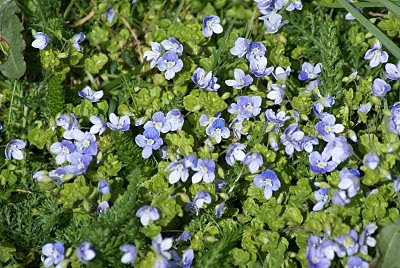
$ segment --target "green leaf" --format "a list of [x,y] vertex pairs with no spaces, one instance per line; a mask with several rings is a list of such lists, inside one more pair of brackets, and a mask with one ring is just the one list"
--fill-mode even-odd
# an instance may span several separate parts
[[6,51],[6,56],[7,58],[4,63],[0,64],[0,70],[2,74],[11,79],[17,79],[24,75],[26,68],[26,64],[22,52],[26,46],[25,42],[20,32],[22,31],[23,27],[20,21],[16,15],[20,10],[15,0],[0,0],[0,41],[6,42],[8,47],[8,51]]
[[108,57],[104,54],[102,53],[97,54],[99,55],[94,55],[90,60],[89,58],[85,59],[85,67],[90,73],[94,74],[98,74],[99,72],[108,61]]
[[400,19],[400,7],[392,2],[393,1],[385,0],[379,0],[380,4],[381,3],[391,12],[399,19]]
[[3,242],[1,243],[0,244],[0,262],[5,263],[9,261],[13,256],[14,253],[16,253],[16,250],[14,246],[7,242]]
[[400,247],[400,219],[382,229],[378,236],[378,241],[377,245],[380,257],[379,258],[377,267],[386,268],[391,268],[400,267],[400,260],[398,257],[398,251]]
[[41,149],[43,149],[47,142],[51,143],[52,141],[52,139],[56,134],[57,133],[49,129],[47,130],[42,130],[38,128],[34,128],[28,135],[28,139],[30,143],[30,144],[34,145],[38,148]]

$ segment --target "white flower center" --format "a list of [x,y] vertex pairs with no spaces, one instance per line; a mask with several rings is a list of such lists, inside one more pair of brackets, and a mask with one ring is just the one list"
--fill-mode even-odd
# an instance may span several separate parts
[[83,163],[79,163],[81,164],[78,164],[78,168],[80,169],[84,168],[84,164]]
[[321,162],[319,163],[318,164],[319,169],[320,168],[323,168],[328,165],[327,164],[326,162]]
[[175,62],[168,62],[167,64],[168,68],[172,68],[175,64]]
[[147,142],[148,145],[150,145],[154,144],[154,141],[150,139],[148,139]]
[[156,129],[161,129],[162,125],[162,123],[156,123],[155,125]]
[[326,126],[325,125],[324,130],[329,133],[331,131],[331,127],[330,126]]
[[207,173],[208,169],[204,166],[201,167],[201,172],[203,173]]
[[67,147],[63,147],[62,150],[63,153],[69,153],[69,149]]
[[86,147],[88,147],[90,145],[90,141],[88,140],[84,140],[83,142],[83,146]]

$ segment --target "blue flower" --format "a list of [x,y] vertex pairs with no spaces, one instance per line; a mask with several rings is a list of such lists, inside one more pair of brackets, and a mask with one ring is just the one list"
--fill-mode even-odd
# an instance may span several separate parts
[[393,185],[395,193],[399,193],[400,191],[400,179],[398,176],[394,182],[394,185]]
[[86,36],[83,32],[79,32],[81,33],[75,35],[73,38],[74,41],[72,45],[77,51],[81,52],[81,50],[79,44],[83,42],[86,38]]
[[225,139],[229,138],[230,134],[229,128],[225,127],[225,120],[220,118],[217,118],[211,125],[211,126],[206,129],[206,131],[207,135],[208,135],[215,139],[216,143],[220,143],[223,137]]
[[322,155],[318,152],[314,151],[314,152],[310,153],[309,157],[310,169],[313,172],[317,174],[324,174],[324,173],[333,171],[337,166],[338,165],[335,161],[330,161],[332,155],[322,152]]
[[215,163],[213,160],[207,159],[199,159],[196,166],[192,167],[193,171],[197,171],[192,177],[192,183],[198,183],[202,180],[207,183],[210,183],[214,181],[215,177],[214,170],[215,172]]
[[98,102],[102,98],[104,94],[102,90],[98,91],[94,91],[88,86],[86,86],[82,91],[78,91],[78,95],[82,98],[87,99],[92,102]]
[[219,34],[223,32],[223,29],[221,25],[220,24],[220,18],[217,16],[212,16],[214,15],[210,16],[207,16],[203,18],[203,23],[202,32],[205,37],[209,37],[212,36],[213,33]]
[[258,3],[257,6],[260,9],[266,9],[272,7],[273,7],[274,1],[276,0],[253,0]]
[[150,221],[155,221],[159,220],[160,216],[157,208],[152,206],[146,205],[144,206],[142,206],[136,213],[136,217],[139,217],[140,219],[141,224],[144,226],[148,226],[150,223]]
[[41,50],[45,49],[50,41],[48,35],[42,32],[38,32],[34,34],[34,36],[35,40],[31,43],[32,47],[37,48]]
[[325,254],[322,247],[318,243],[318,245],[312,243],[312,241],[318,239],[317,237],[313,236],[311,236],[308,240],[308,245],[306,253],[306,257],[309,265],[312,268],[326,268],[330,267],[331,263],[331,261]]
[[65,250],[63,243],[59,242],[55,242],[57,243],[49,243],[45,244],[42,248],[42,252],[41,259],[45,267],[49,267],[53,265],[57,265],[58,268],[58,264],[59,264],[64,260],[65,256],[64,254]]
[[178,109],[174,109],[170,111],[169,111],[166,116],[166,120],[171,126],[171,131],[181,130],[184,123],[184,119],[181,113]]
[[240,58],[241,58],[246,55],[246,54],[249,50],[250,42],[251,44],[250,40],[243,38],[240,37],[235,40],[234,47],[230,49],[230,53],[235,56],[237,56]]
[[285,85],[281,86],[277,84],[273,84],[268,88],[269,92],[267,95],[267,98],[271,100],[273,100],[275,105],[280,105],[283,100],[285,92]]
[[335,138],[332,142],[330,142],[325,146],[324,151],[326,153],[331,155],[332,156],[332,160],[339,164],[344,161],[349,157],[353,155],[353,149],[349,143],[347,141],[345,137],[341,136]]
[[284,82],[290,74],[292,68],[288,67],[287,67],[285,71],[282,67],[277,67],[275,70],[275,72],[273,74],[276,80]]
[[338,187],[342,190],[347,191],[347,194],[350,198],[355,196],[360,189],[360,183],[359,178],[360,174],[357,169],[349,169],[345,168],[339,172],[340,181],[338,185]]
[[166,133],[170,131],[172,127],[171,125],[167,120],[163,113],[164,112],[159,111],[155,113],[154,113],[152,117],[152,121],[146,122],[145,126],[144,124],[144,129],[151,128],[156,128],[159,132]]
[[0,131],[2,131],[3,127],[3,126],[0,122]]
[[79,129],[78,125],[78,121],[73,113],[69,114],[71,115],[67,115],[61,114],[56,120],[57,127],[58,126],[60,126],[64,128],[65,130],[63,137],[66,139],[73,139],[72,136],[72,131],[75,129]]
[[350,230],[348,234],[346,235],[341,236],[335,239],[338,243],[340,247],[344,247],[344,249],[346,252],[348,256],[354,255],[358,252],[359,246],[357,242],[358,238],[358,237],[357,233],[353,230]]
[[115,11],[113,7],[111,6],[110,6],[107,11],[106,17],[107,15],[107,21],[111,24],[114,19],[115,15]]
[[345,127],[341,124],[335,124],[335,120],[336,120],[334,116],[329,114],[329,115],[323,117],[321,121],[316,124],[315,128],[317,132],[317,133],[321,135],[324,141],[328,142],[332,142],[335,138],[335,133],[339,133],[343,132],[344,128]]
[[338,206],[343,206],[349,203],[350,203],[350,199],[347,196],[346,191],[335,191],[332,197],[332,203]]
[[292,2],[289,5],[285,10],[290,12],[294,10],[294,9],[298,10],[302,10],[303,5],[302,4],[301,0],[289,0]]
[[62,167],[60,167],[55,170],[50,171],[48,175],[57,185],[61,185],[64,181],[63,180],[64,175],[68,174],[67,173],[67,171]]
[[211,126],[212,123],[222,115],[220,114],[222,113],[218,112],[213,116],[209,116],[205,114],[202,114],[199,119],[199,122],[201,126],[207,126],[207,127]]
[[104,120],[99,116],[92,115],[89,119],[90,121],[93,125],[90,129],[90,133],[95,134],[97,134],[102,135],[106,129],[106,124]]
[[211,204],[212,200],[211,195],[208,193],[203,191],[199,191],[195,196],[193,200],[193,202],[195,206],[198,210],[204,206],[204,204]]
[[52,179],[48,176],[48,172],[46,171],[38,171],[34,173],[33,178],[38,180],[40,182],[50,182],[51,180]]
[[163,141],[160,137],[159,138],[160,134],[157,129],[153,127],[148,127],[150,128],[145,129],[143,135],[137,135],[135,139],[136,144],[141,147],[144,148],[142,152],[142,157],[145,158],[149,158],[151,155],[153,150],[156,150],[160,148],[163,143]]
[[[266,51],[266,47],[262,44],[257,42],[252,42],[249,46],[249,48],[246,57],[249,62],[253,61],[254,60],[258,60],[262,57],[264,57]],[[266,66],[266,63],[265,64]]]
[[193,74],[193,76],[192,78],[194,83],[200,88],[207,88],[213,78],[212,73],[211,71],[207,73],[206,73],[204,69],[200,68],[197,68]]
[[369,166],[367,167],[371,170],[375,170],[378,167],[379,163],[379,157],[374,153],[370,153],[366,155],[364,159],[364,165]]
[[147,50],[144,54],[144,58],[148,61],[151,61],[150,66],[151,69],[153,69],[157,64],[160,57],[162,53],[162,48],[160,44],[156,42],[152,42],[150,43],[152,50],[148,51]]
[[263,159],[261,155],[259,153],[255,152],[250,152],[246,154],[244,159],[243,162],[244,165],[248,165],[250,173],[252,174],[256,173],[263,164]]
[[87,154],[82,154],[78,152],[74,152],[68,155],[67,154],[67,159],[71,164],[64,167],[67,173],[71,174],[80,175],[84,173],[87,169],[89,167],[90,163],[92,160],[92,156]]
[[218,85],[217,83],[218,79],[217,77],[213,77],[210,81],[207,88],[210,91],[218,91],[218,90],[220,87],[219,83]]
[[66,160],[67,156],[75,151],[75,147],[73,143],[72,142],[67,140],[63,140],[62,142],[58,142],[54,143],[50,146],[50,151],[58,156],[56,156],[56,161],[57,165],[59,165],[63,164]]
[[107,122],[107,126],[112,130],[117,131],[125,131],[129,130],[130,126],[130,120],[129,116],[125,115],[120,118],[119,118],[113,113],[112,112],[109,116],[109,118],[110,122]]
[[85,241],[86,242],[82,242],[78,247],[76,252],[78,257],[78,258],[82,263],[87,264],[93,259],[94,259],[96,255],[95,251],[91,248],[91,244],[89,242]]
[[245,154],[243,150],[245,149],[245,146],[243,144],[239,143],[232,143],[228,148],[225,157],[225,159],[228,165],[233,166],[234,166],[235,160],[238,161],[243,161],[245,157]]
[[368,246],[371,247],[375,247],[376,243],[376,241],[371,235],[376,231],[377,227],[375,224],[371,223],[371,224],[366,225],[363,230],[360,234],[359,240],[360,252],[365,255],[368,255]]
[[226,209],[225,202],[223,202],[221,203],[216,205],[215,210],[216,216],[217,218],[221,218],[222,216],[222,215]]
[[75,144],[78,152],[85,154],[92,155],[92,156],[97,155],[98,149],[96,142],[96,136],[93,134],[89,132],[82,132],[81,130],[75,129],[72,134],[72,136],[75,140]]
[[373,95],[379,97],[383,97],[391,90],[391,86],[383,80],[379,78],[375,78],[377,79],[374,79],[373,85],[371,88]]
[[253,78],[249,75],[245,75],[244,71],[241,69],[234,69],[234,76],[235,80],[226,80],[225,83],[227,85],[234,88],[235,89],[241,89],[244,87],[251,85],[253,81]]
[[280,128],[284,125],[286,121],[290,119],[290,116],[286,116],[286,112],[285,111],[281,111],[275,114],[275,112],[271,109],[267,109],[264,114],[266,121],[273,124],[273,127],[269,129],[268,127],[266,131],[267,132],[273,131],[280,132]]
[[196,160],[194,155],[190,155],[179,161],[175,161],[169,164],[165,171],[170,172],[171,172],[168,178],[169,181],[172,185],[180,180],[185,183],[188,178],[189,174],[189,168],[195,165]]
[[135,4],[137,1],[138,0],[132,0],[131,4]]
[[348,268],[368,268],[370,267],[368,263],[364,261],[360,257],[356,256],[350,256],[347,261],[347,264]]
[[106,194],[110,192],[110,186],[108,182],[104,180],[100,180],[98,184],[98,192],[102,194]]
[[375,67],[381,63],[386,63],[388,60],[388,54],[384,51],[381,49],[381,45],[379,41],[377,41],[376,43],[375,41],[373,48],[368,50],[365,54],[364,57],[365,60],[370,60],[370,67]]
[[170,37],[168,39],[161,42],[162,47],[166,50],[168,51],[172,51],[176,53],[177,55],[181,56],[183,52],[183,48],[182,44],[178,43],[180,42],[175,39],[176,38]]
[[253,182],[255,186],[259,188],[264,187],[264,197],[268,200],[272,197],[272,193],[280,188],[281,184],[276,174],[273,170],[267,169],[263,171],[258,175],[254,178]]
[[360,106],[358,108],[358,112],[360,112],[366,114],[371,110],[372,106],[373,105],[369,102],[365,103],[367,104],[360,104]]
[[175,75],[178,72],[183,68],[183,64],[182,60],[178,58],[178,54],[173,50],[166,52],[158,61],[158,69],[161,71],[166,71],[165,73],[165,77],[167,80],[171,80]]
[[97,210],[97,212],[100,213],[104,211],[105,210],[109,209],[110,207],[109,203],[107,201],[103,201],[98,205]]
[[268,16],[269,17],[264,19],[264,24],[268,33],[274,33],[278,32],[279,29],[285,25],[288,24],[288,20],[282,21],[282,16],[276,13],[272,13]]
[[232,103],[228,108],[228,112],[232,114],[237,113],[238,113],[237,118],[241,121],[257,116],[261,112],[261,108],[260,108],[262,100],[260,96],[240,96],[236,99],[237,103]]
[[389,122],[389,126],[392,131],[397,134],[400,135],[400,115],[398,114],[393,114],[393,112],[391,117],[390,115]]
[[130,244],[124,244],[119,247],[120,251],[121,251],[125,254],[121,257],[121,263],[126,264],[134,264],[137,257],[137,251],[136,247]]
[[181,235],[176,239],[176,242],[180,242],[190,240],[191,238],[191,236],[189,232],[185,230],[186,231],[183,231]]
[[285,147],[285,151],[287,155],[291,156],[293,154],[294,150],[299,151],[301,151],[300,141],[302,140],[304,136],[304,132],[303,132],[298,128],[298,124],[297,123],[293,123],[286,128],[283,133],[280,137],[280,139],[282,143]]
[[243,120],[241,120],[237,118],[236,118],[230,123],[229,128],[232,129],[234,135],[236,139],[240,140],[241,139],[241,135],[245,135],[249,134],[247,132],[243,132],[242,129],[243,125],[242,127]]
[[307,62],[304,62],[302,66],[302,70],[298,76],[298,79],[302,81],[309,81],[317,79],[321,71],[322,64],[320,63],[319,63],[314,66],[311,64]]
[[274,67],[273,66],[269,67],[267,67],[267,58],[263,56],[258,59],[255,58],[251,59],[250,64],[250,69],[253,74],[257,77],[263,77],[268,75],[272,73],[274,69]]
[[5,155],[8,160],[12,160],[12,158],[16,159],[17,160],[22,160],[24,157],[22,150],[23,149],[26,147],[26,143],[19,139],[14,139],[7,143],[5,150]]
[[303,150],[309,153],[311,153],[313,150],[313,146],[319,144],[319,142],[317,138],[313,136],[306,136],[299,142],[300,144],[301,150]]
[[173,241],[172,238],[167,238],[163,239],[161,234],[159,234],[153,238],[152,243],[152,247],[157,256],[162,258],[163,259],[167,259],[167,260],[171,259],[171,253],[168,251],[171,249]]
[[330,200],[330,199],[328,195],[328,189],[326,188],[322,188],[314,192],[314,197],[318,202],[313,206],[312,210],[315,211],[320,211]]
[[397,66],[391,63],[387,63],[385,66],[386,73],[386,77],[389,79],[397,81],[398,80],[400,80],[400,60],[397,65]]

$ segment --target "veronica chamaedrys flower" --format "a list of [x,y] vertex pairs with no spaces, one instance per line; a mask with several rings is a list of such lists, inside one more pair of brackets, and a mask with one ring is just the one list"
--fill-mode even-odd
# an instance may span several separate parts
[[197,162],[196,166],[192,167],[192,169],[197,172],[192,176],[192,183],[194,183],[194,184],[198,183],[202,180],[207,183],[210,183],[214,181],[215,177],[214,170],[215,172],[215,163],[213,160],[207,159],[199,159]]
[[317,138],[313,136],[306,136],[301,140],[299,142],[301,149],[302,150],[307,151],[305,152],[311,153],[313,150],[313,146],[319,144],[319,142]]
[[250,40],[243,38],[240,37],[235,40],[234,47],[230,49],[230,53],[235,56],[237,56],[240,58],[241,58],[246,55],[246,54],[249,50],[250,42],[251,44]]
[[311,64],[307,62],[304,62],[302,66],[302,70],[298,76],[298,79],[302,81],[307,81],[314,80],[318,77],[321,72],[322,63],[319,63],[314,66]]
[[267,58],[263,56],[257,59],[255,58],[251,59],[250,64],[250,69],[253,74],[257,77],[263,77],[268,75],[272,73],[274,69],[274,67],[273,66],[269,67],[267,67]]
[[348,256],[354,255],[358,252],[359,248],[358,239],[358,235],[355,230],[350,230],[348,234],[346,235],[341,236],[337,238],[335,238],[336,242],[338,243],[340,247],[344,248]]
[[143,158],[149,158],[151,155],[153,150],[157,150],[158,149],[163,145],[163,141],[160,137],[160,133],[157,129],[153,127],[148,127],[150,128],[145,129],[143,133],[143,135],[137,135],[135,139],[135,141],[137,145],[143,148],[142,155]]
[[75,35],[74,35],[73,39],[74,41],[72,45],[77,51],[81,52],[81,49],[79,45],[81,43],[86,39],[86,35],[82,32],[79,33]]
[[164,115],[164,113],[160,111],[156,112],[155,112],[152,117],[152,121],[148,121],[144,126],[144,129],[151,128],[156,128],[159,132],[164,133],[166,133],[170,131],[172,127],[170,123],[169,123]]
[[90,242],[84,241],[86,242],[82,242],[78,247],[76,251],[78,258],[82,263],[87,264],[93,259],[94,259],[96,255],[95,251],[91,248],[91,246]]
[[90,163],[92,160],[92,156],[87,154],[82,154],[78,152],[74,152],[68,155],[67,154],[67,159],[71,164],[64,167],[67,173],[70,174],[80,175],[84,173],[87,169],[89,167]]
[[83,132],[80,130],[76,129],[74,131],[73,129],[72,137],[75,139],[75,143],[77,151],[84,154],[93,155],[91,156],[97,155],[98,149],[96,142],[96,136],[93,134],[89,132]]
[[302,4],[301,0],[289,0],[292,2],[289,5],[285,10],[290,12],[294,10],[294,9],[298,10],[302,10],[303,5]]
[[240,96],[236,99],[237,103],[232,103],[228,108],[228,112],[232,114],[237,113],[238,113],[237,118],[242,121],[245,119],[249,119],[249,118],[257,116],[261,111],[261,108],[260,108],[262,100],[260,96]]
[[114,19],[116,13],[115,12],[114,8],[111,6],[110,6],[107,11],[106,13],[107,21],[111,24]]
[[131,4],[135,4],[137,1],[138,0],[132,0]]
[[173,240],[172,238],[167,238],[163,239],[161,234],[158,234],[157,236],[153,238],[152,242],[152,246],[153,250],[156,254],[157,255],[169,260],[171,257],[172,256],[170,252],[168,251],[170,250],[172,246]]
[[399,193],[400,191],[400,178],[398,177],[394,180],[394,184],[393,185],[395,193]]
[[262,44],[257,42],[252,42],[249,46],[249,48],[246,57],[249,62],[253,61],[254,60],[258,60],[262,57],[264,57],[266,51],[266,47]]
[[137,251],[136,247],[130,244],[124,244],[119,247],[120,251],[121,251],[125,254],[121,257],[121,263],[126,264],[134,264],[137,257]]
[[347,261],[347,267],[350,268],[368,268],[370,267],[368,263],[369,262],[364,261],[364,260],[357,256],[350,256]]
[[12,160],[13,158],[17,160],[22,160],[24,157],[22,150],[23,149],[26,147],[26,143],[19,139],[14,139],[7,143],[5,150],[5,155],[8,160]]
[[43,263],[44,266],[47,267],[60,264],[64,259],[65,258],[64,251],[65,253],[65,248],[62,242],[58,242],[54,243],[49,243],[45,244],[42,248],[42,252],[41,259]]
[[168,39],[161,42],[162,47],[166,50],[169,51],[174,51],[177,55],[181,56],[183,52],[183,47],[181,43],[174,38],[173,37],[169,37]]
[[356,169],[349,169],[345,168],[339,172],[340,181],[338,185],[338,187],[342,190],[347,191],[347,194],[350,198],[355,196],[359,190],[360,188],[360,182],[359,178],[360,174],[358,170]]
[[391,86],[383,80],[379,78],[375,78],[373,84],[371,88],[373,95],[379,97],[383,97],[391,90]]
[[353,155],[353,149],[349,143],[348,143],[346,138],[342,136],[340,136],[335,138],[332,142],[330,142],[325,146],[324,151],[326,153],[331,155],[332,156],[332,160],[339,164],[344,161],[349,157]]
[[195,206],[197,209],[197,211],[205,205],[203,204],[211,204],[212,200],[211,196],[208,192],[200,191],[194,196],[193,202]]
[[326,255],[320,243],[316,244],[313,242],[316,240],[320,240],[318,237],[312,236],[308,239],[308,245],[306,253],[306,257],[309,265],[312,268],[326,268],[330,267],[331,263],[331,261]]
[[184,123],[184,119],[181,113],[178,109],[174,109],[170,111],[169,111],[166,116],[166,122],[168,122],[171,126],[171,131],[174,131],[181,130]]
[[223,29],[221,25],[220,24],[221,21],[219,17],[218,16],[210,15],[212,16],[207,16],[203,18],[203,23],[202,32],[205,37],[209,37],[213,35],[213,33],[218,34],[222,33],[223,31]]
[[282,21],[282,16],[274,12],[270,14],[269,17],[264,19],[264,24],[268,33],[277,33],[280,28],[289,23],[287,20]]
[[82,98],[87,99],[92,102],[98,102],[102,98],[104,94],[102,90],[98,91],[93,91],[90,86],[86,86],[82,91],[78,91],[78,95]]
[[182,60],[178,58],[178,54],[175,51],[171,50],[167,52],[158,60],[158,69],[161,71],[165,71],[165,78],[168,80],[172,80],[170,79],[174,78],[176,73],[182,70],[183,66],[183,64]]
[[108,182],[104,180],[100,180],[98,184],[98,192],[102,194],[106,194],[110,192],[110,186]]
[[73,143],[72,142],[67,140],[63,140],[62,142],[58,142],[54,143],[50,146],[50,152],[51,152],[57,155],[56,157],[56,161],[57,165],[59,165],[63,164],[66,160],[67,156],[71,153],[75,151],[75,147]]
[[379,163],[379,156],[374,153],[368,153],[364,158],[364,165],[366,165],[370,170],[374,170],[378,167]]
[[152,42],[150,43],[152,50],[144,52],[144,58],[148,61],[150,61],[150,68],[152,69],[156,66],[159,59],[162,53],[162,48],[160,44],[156,42]]
[[89,119],[93,126],[91,127],[89,132],[93,134],[97,134],[102,135],[106,129],[106,124],[102,117],[98,116],[92,115]]
[[285,147],[285,151],[287,155],[291,156],[293,154],[294,150],[299,151],[301,151],[301,147],[299,142],[303,139],[304,135],[304,131],[303,133],[298,127],[298,123],[292,123],[292,124],[288,126],[280,137],[280,139],[282,143]]
[[400,115],[391,113],[393,114],[390,116],[389,121],[389,126],[392,131],[397,134],[400,135]]
[[[177,259],[177,267],[188,268],[190,268],[194,259],[194,253],[193,249],[190,248],[183,252],[182,259],[178,258]],[[174,265],[173,267],[175,267]]]
[[284,82],[290,74],[291,70],[291,68],[289,67],[286,68],[286,70],[281,67],[277,67],[276,69],[275,67],[275,73],[274,71],[273,76],[279,81],[280,81]]
[[245,149],[245,146],[243,144],[239,143],[232,143],[228,148],[226,152],[225,159],[228,165],[233,166],[234,166],[235,161],[243,161],[245,157],[245,154],[243,150]]
[[268,200],[272,197],[272,193],[280,188],[281,184],[276,174],[273,170],[269,169],[266,169],[254,178],[253,182],[255,186],[259,188],[264,187],[264,197]]
[[397,65],[397,66],[391,63],[387,63],[385,66],[386,76],[387,78],[395,81],[400,80],[400,60]]
[[367,51],[364,56],[365,61],[366,60],[370,60],[369,66],[372,67],[372,68],[377,66],[381,63],[386,63],[388,60],[388,56],[387,52],[383,51],[381,48],[381,44],[378,40],[376,43],[375,41],[373,48],[368,50]]
[[371,247],[375,247],[376,243],[376,241],[371,235],[376,231],[377,227],[375,224],[371,223],[371,224],[366,225],[363,230],[360,234],[359,239],[360,252],[365,255],[368,255],[368,246]]
[[271,100],[273,100],[275,105],[280,105],[282,102],[284,97],[285,91],[285,85],[281,86],[277,84],[273,84],[268,88],[269,92],[267,95],[267,98]]
[[249,133],[242,131],[243,125],[243,120],[241,120],[237,118],[236,118],[232,120],[232,121],[229,125],[229,127],[232,131],[235,138],[239,140],[241,139],[242,135],[246,135]]
[[69,115],[61,114],[60,117],[57,118],[56,121],[57,126],[60,126],[64,128],[65,130],[63,136],[64,138],[69,140],[72,139],[73,139],[72,134],[73,130],[75,129],[79,129],[78,125],[78,121],[73,113],[72,113]]
[[360,104],[360,106],[358,108],[358,112],[360,112],[366,114],[371,110],[372,106],[373,105],[369,102],[365,103],[367,104]]
[[223,137],[225,139],[229,138],[230,134],[229,128],[225,127],[225,120],[220,118],[216,119],[206,130],[207,135],[215,139],[216,143],[220,143]]
[[61,185],[64,181],[63,182],[63,178],[67,173],[67,172],[63,167],[59,167],[55,170],[53,170],[49,172],[49,176],[57,185]]
[[181,235],[176,239],[176,242],[180,242],[190,240],[191,238],[191,236],[189,232],[185,230],[186,231],[183,231]]
[[252,174],[256,173],[263,164],[263,159],[261,155],[259,153],[255,152],[248,152],[243,160],[243,164],[246,165],[248,165],[250,173]]
[[171,184],[174,184],[180,180],[185,183],[189,176],[189,168],[195,165],[195,157],[194,155],[190,155],[179,161],[175,161],[169,164],[165,170],[165,171],[170,172],[168,179]]
[[335,138],[335,134],[343,132],[344,128],[345,127],[341,124],[335,124],[336,119],[335,116],[331,115],[327,115],[323,117],[321,121],[316,124],[315,128],[317,132],[317,133],[321,135],[324,141],[328,142],[332,142]]
[[197,68],[193,74],[192,81],[200,88],[207,88],[212,78],[212,73],[211,71],[207,73],[206,73],[204,69],[199,67],[200,68]]
[[217,218],[221,218],[223,213],[224,213],[226,209],[225,202],[221,202],[221,203],[216,205],[215,209],[215,213]]
[[52,179],[48,176],[48,172],[46,171],[38,171],[34,173],[33,178],[39,181],[40,182],[50,182],[51,180]]
[[100,202],[97,208],[97,212],[100,213],[110,208],[110,206],[108,202],[109,201],[103,201],[101,202]]
[[264,114],[266,121],[273,124],[273,128],[269,129],[267,128],[266,132],[274,131],[279,132],[281,127],[285,124],[286,121],[290,119],[290,116],[286,116],[286,112],[285,111],[281,111],[275,114],[275,112],[271,109],[267,109]]
[[109,116],[109,118],[110,122],[107,122],[107,126],[112,130],[117,131],[125,131],[129,130],[130,126],[130,119],[128,115],[125,115],[120,118],[119,118],[113,113],[112,112]]
[[343,206],[350,203],[350,200],[347,195],[346,191],[334,191],[332,198],[333,205],[334,204],[338,206]]
[[32,47],[36,48],[40,50],[41,50],[45,49],[50,41],[48,35],[42,32],[38,32],[34,34],[34,36],[35,40],[31,43]]
[[330,200],[328,193],[328,188],[322,188],[314,192],[314,197],[318,202],[313,206],[312,210],[315,211],[320,211]]
[[211,126],[212,123],[221,116],[221,112],[217,112],[214,116],[209,116],[205,114],[202,114],[199,119],[199,122],[201,126],[207,126],[207,127]]
[[136,212],[136,217],[139,217],[140,219],[141,224],[144,226],[148,226],[150,223],[150,221],[157,221],[160,217],[158,209],[155,207],[147,205],[143,206]]
[[324,174],[324,173],[333,171],[337,166],[338,165],[336,162],[329,160],[331,159],[331,155],[323,152],[320,154],[319,152],[315,151],[309,154],[309,156],[310,170],[315,173],[318,174]]
[[207,87],[208,90],[211,91],[219,91],[217,90],[221,87],[220,86],[217,82],[218,82],[218,78],[217,77],[213,77],[210,81]]
[[226,80],[225,83],[227,85],[234,88],[235,89],[241,89],[244,87],[251,85],[253,81],[253,78],[249,75],[245,75],[244,71],[241,69],[237,69],[239,68],[235,69],[234,70],[234,76],[235,80]]

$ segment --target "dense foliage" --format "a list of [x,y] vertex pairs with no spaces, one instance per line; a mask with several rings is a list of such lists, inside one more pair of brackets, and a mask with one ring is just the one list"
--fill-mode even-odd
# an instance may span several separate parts
[[[0,158],[0,267],[122,267],[128,265],[139,267],[332,267],[368,267],[368,263],[384,267],[394,267],[397,258],[399,223],[390,225],[399,217],[398,194],[400,190],[399,162],[400,158],[400,70],[395,49],[389,49],[350,14],[335,1],[265,0],[70,0],[0,0],[0,140],[2,151]],[[400,19],[380,3],[359,1],[360,11],[391,40],[399,42]]]

